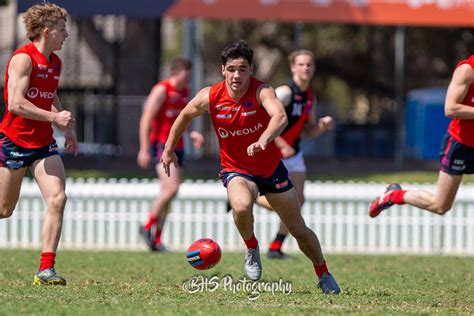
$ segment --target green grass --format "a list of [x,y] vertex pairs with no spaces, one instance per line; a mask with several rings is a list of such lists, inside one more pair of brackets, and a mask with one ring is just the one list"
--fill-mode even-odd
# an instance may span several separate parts
[[69,280],[67,287],[31,286],[32,276],[37,266],[38,252],[23,250],[0,250],[0,315],[37,314],[72,315],[141,315],[145,314],[190,315],[256,314],[273,315],[327,314],[332,313],[383,314],[422,314],[433,313],[454,314],[474,312],[474,257],[412,256],[364,256],[334,255],[326,257],[343,291],[339,296],[324,296],[316,287],[316,280],[309,261],[301,255],[290,261],[269,261],[263,258],[265,282],[282,280],[292,283],[292,291],[288,296],[279,292],[273,294],[264,292],[254,302],[248,299],[248,294],[238,290],[235,294],[220,287],[213,292],[207,291],[190,294],[182,289],[182,283],[196,275],[224,277],[229,274],[236,280],[243,277],[243,254],[224,253],[221,262],[211,270],[203,272],[192,269],[186,261],[183,253],[163,254],[140,252],[95,252],[61,251],[57,259],[56,269]]

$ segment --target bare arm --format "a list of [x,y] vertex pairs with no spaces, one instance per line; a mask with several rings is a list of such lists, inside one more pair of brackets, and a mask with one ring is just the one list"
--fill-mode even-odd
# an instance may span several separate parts
[[8,110],[13,114],[34,120],[46,122],[57,123],[60,128],[65,128],[69,122],[70,117],[63,120],[58,121],[58,113],[41,109],[25,98],[29,84],[29,80],[32,70],[32,63],[30,57],[25,54],[17,54],[11,59],[8,70],[9,79],[7,88],[8,90]]
[[146,168],[150,165],[151,159],[149,136],[152,121],[159,111],[164,102],[166,98],[166,88],[161,85],[157,85],[152,89],[145,102],[143,112],[140,119],[139,128],[139,139],[140,147],[139,152],[137,156],[137,162],[140,167]]
[[209,111],[209,93],[210,87],[206,87],[198,92],[196,96],[189,102],[176,119],[171,129],[160,161],[162,162],[165,172],[169,177],[169,167],[172,162],[177,167],[177,162],[176,157],[173,152],[178,141],[186,131],[193,119]]
[[445,103],[445,115],[450,118],[469,119],[474,119],[474,107],[466,105],[461,103],[467,94],[469,89],[470,85],[474,84],[474,70],[471,66],[467,64],[463,64],[457,68],[454,72],[452,79],[448,87]]
[[[70,153],[77,155],[79,150],[76,134],[74,128],[74,124],[75,120],[72,115],[69,111],[64,111],[61,103],[56,93],[53,100],[52,108],[52,112],[58,114],[58,118],[54,124],[63,130],[63,134],[65,139],[65,145],[64,143],[65,152]],[[70,116],[71,123],[66,126],[67,127],[62,128],[59,122],[68,118]]]
[[251,156],[260,151],[265,149],[268,144],[275,140],[276,137],[280,135],[288,123],[287,117],[283,105],[276,95],[274,89],[267,85],[262,85],[259,89],[257,94],[260,103],[265,109],[270,117],[269,123],[267,127],[263,132],[257,142],[250,145],[247,149],[248,156]]

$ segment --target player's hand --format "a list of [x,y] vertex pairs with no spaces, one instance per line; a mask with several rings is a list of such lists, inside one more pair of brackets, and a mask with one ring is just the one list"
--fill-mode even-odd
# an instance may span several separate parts
[[54,118],[53,122],[56,126],[62,130],[73,127],[75,120],[73,117],[71,112],[63,110],[57,113],[56,114]]
[[295,155],[295,151],[294,148],[288,145],[280,148],[281,153],[282,157],[286,159],[287,158],[291,157]]
[[266,146],[266,145],[264,142],[258,141],[254,143],[247,147],[247,152],[248,156],[254,156],[254,154],[259,152],[265,150]]
[[320,118],[318,122],[318,126],[322,131],[326,131],[332,129],[334,126],[334,121],[332,117],[330,116],[326,116],[321,118]]
[[196,131],[192,131],[189,135],[195,149],[200,149],[204,141],[204,138],[202,134]]
[[174,152],[170,152],[165,150],[162,155],[160,161],[165,172],[168,177],[170,176],[170,166],[172,163],[176,169],[178,167],[177,158],[177,157]]
[[137,163],[141,168],[145,169],[149,167],[151,162],[151,155],[149,150],[141,150],[138,152],[137,159]]
[[68,153],[74,154],[74,156],[77,156],[79,149],[76,135],[75,131],[71,128],[67,128],[64,132],[65,144],[64,143],[65,152]]

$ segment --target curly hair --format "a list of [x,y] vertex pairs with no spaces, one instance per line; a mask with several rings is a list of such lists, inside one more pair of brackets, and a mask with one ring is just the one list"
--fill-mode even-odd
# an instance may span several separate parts
[[249,44],[245,40],[241,40],[230,44],[225,47],[221,53],[221,57],[222,65],[226,64],[228,60],[238,59],[239,58],[245,58],[250,66],[252,64],[253,54],[253,50]]
[[27,37],[32,41],[39,38],[41,32],[44,27],[51,27],[55,25],[62,19],[67,22],[67,13],[66,9],[46,1],[45,2],[37,4],[31,7],[24,13],[23,17],[23,21],[26,27]]

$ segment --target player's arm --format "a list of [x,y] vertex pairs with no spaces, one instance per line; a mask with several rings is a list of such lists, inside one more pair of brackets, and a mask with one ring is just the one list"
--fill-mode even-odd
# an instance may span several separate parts
[[149,167],[151,160],[150,146],[149,135],[153,118],[157,115],[166,98],[166,87],[160,84],[153,87],[145,102],[142,114],[140,119],[139,126],[139,152],[137,156],[137,163],[141,168],[145,168]]
[[[290,105],[292,97],[292,92],[291,88],[287,85],[283,85],[275,88],[275,93],[277,97],[282,103],[285,108]],[[282,136],[277,136],[274,141],[276,145],[280,150],[283,158],[287,158],[293,156],[295,152],[294,148],[290,145],[288,143]]]
[[[77,155],[79,150],[78,143],[76,135],[74,128],[74,118],[72,118],[72,123],[65,128],[62,128],[55,123],[58,127],[62,129],[65,140],[64,149],[65,147],[65,152],[70,153]],[[52,105],[52,113],[60,113],[65,112],[69,113],[73,117],[71,113],[67,111],[64,111],[61,103],[59,98],[57,94],[55,94]]]
[[172,162],[177,167],[177,160],[174,154],[174,149],[178,141],[187,130],[193,119],[201,115],[206,112],[209,112],[209,93],[210,87],[206,87],[198,92],[196,96],[192,99],[180,113],[172,126],[160,161],[166,173],[169,177],[170,171],[169,167]]
[[8,110],[13,114],[24,117],[28,119],[54,123],[62,129],[64,129],[73,123],[71,113],[67,111],[59,112],[55,112],[44,110],[36,106],[25,97],[29,84],[30,77],[32,70],[32,63],[30,57],[26,54],[21,53],[12,57],[9,65],[8,72],[9,77],[7,89],[8,93]]
[[445,115],[450,118],[467,119],[474,119],[474,107],[463,104],[462,103],[469,90],[470,85],[474,84],[474,70],[471,66],[467,64],[463,64],[454,71],[452,79],[448,87],[447,93],[445,101]]
[[261,135],[258,141],[248,146],[247,151],[248,155],[251,156],[260,151],[265,149],[268,144],[275,140],[276,137],[280,135],[288,123],[288,120],[283,105],[276,95],[275,90],[266,84],[259,87],[257,94],[259,102],[265,109],[270,117],[269,123],[267,127]]

